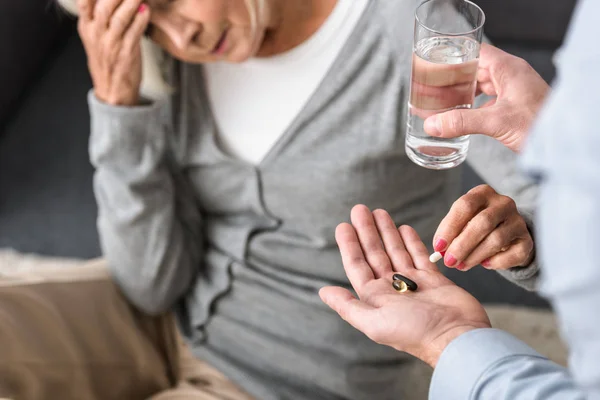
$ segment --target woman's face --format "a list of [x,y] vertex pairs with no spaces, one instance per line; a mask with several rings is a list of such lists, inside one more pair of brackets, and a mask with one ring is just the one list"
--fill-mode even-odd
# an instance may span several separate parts
[[147,0],[151,10],[151,28],[150,35],[153,40],[176,58],[186,62],[195,63],[203,63],[217,61],[242,62],[255,55],[259,48],[263,39],[266,28],[266,12],[265,7],[255,7],[258,2],[267,3],[262,0]]

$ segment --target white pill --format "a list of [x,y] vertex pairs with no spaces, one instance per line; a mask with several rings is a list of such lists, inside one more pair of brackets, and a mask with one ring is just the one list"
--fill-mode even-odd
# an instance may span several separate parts
[[429,258],[430,262],[435,263],[442,259],[443,257],[443,255],[439,252],[433,252],[435,253],[431,254]]

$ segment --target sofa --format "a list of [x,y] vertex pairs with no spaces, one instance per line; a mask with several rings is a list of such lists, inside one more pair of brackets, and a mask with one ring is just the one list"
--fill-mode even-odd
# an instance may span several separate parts
[[[48,0],[14,0],[0,2],[0,120],[0,248],[11,248],[21,252],[64,257],[91,258],[101,255],[95,226],[96,206],[92,190],[92,170],[87,153],[89,117],[85,96],[92,84],[86,68],[86,58],[77,34],[74,20],[62,13]],[[553,80],[552,54],[561,44],[576,0],[477,0],[487,14],[486,33],[495,44],[528,60],[549,83]],[[527,292],[507,282],[496,273],[477,268],[467,273],[448,271],[450,277],[485,303],[525,305],[544,308],[548,305],[535,294]],[[474,172],[464,167],[464,191],[482,182]]]

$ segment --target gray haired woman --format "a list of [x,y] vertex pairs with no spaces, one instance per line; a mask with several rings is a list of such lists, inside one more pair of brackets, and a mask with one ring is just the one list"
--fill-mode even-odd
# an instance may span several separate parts
[[[347,219],[351,205],[359,203],[389,211],[395,224],[410,224],[438,250],[445,250],[445,265],[465,271],[481,263],[532,289],[537,275],[532,240],[525,217],[533,204],[535,188],[516,174],[511,153],[492,141],[473,139],[469,162],[491,186],[480,186],[459,199],[459,170],[433,171],[416,166],[407,157],[403,146],[415,0],[77,0],[60,0],[65,7],[79,14],[79,31],[87,53],[94,88],[89,95],[91,118],[90,158],[96,169],[94,186],[99,209],[98,224],[105,260],[91,266],[62,269],[59,275],[46,276],[34,296],[26,296],[15,326],[0,328],[0,344],[29,340],[27,335],[4,337],[44,319],[34,311],[43,305],[61,324],[38,323],[54,347],[44,341],[12,352],[0,351],[21,373],[3,375],[11,388],[39,387],[38,395],[9,392],[19,399],[135,399],[149,397],[187,380],[186,398],[270,399],[407,399],[416,388],[405,380],[413,359],[372,342],[344,322],[319,299],[318,290],[325,285],[348,285],[333,235],[337,224]],[[188,379],[178,360],[176,336],[181,335],[194,356],[186,360],[204,373]],[[25,283],[9,291],[0,287],[0,300],[26,290]],[[31,370],[30,359],[44,360],[45,370]],[[518,195],[519,208],[505,195]]]

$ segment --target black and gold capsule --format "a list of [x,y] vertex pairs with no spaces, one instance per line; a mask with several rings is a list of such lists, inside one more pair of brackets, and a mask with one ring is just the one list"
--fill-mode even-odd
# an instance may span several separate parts
[[394,289],[398,292],[401,293],[408,291],[408,287],[406,283],[404,281],[400,280],[394,280],[392,284]]
[[[408,278],[400,274],[394,274],[393,277],[393,285],[394,289],[401,293],[407,290],[414,291],[418,290],[418,286],[415,282]],[[401,290],[400,289],[404,287],[405,285],[407,289]],[[397,284],[396,283],[396,282],[402,282]],[[401,284],[403,283],[404,285]]]

